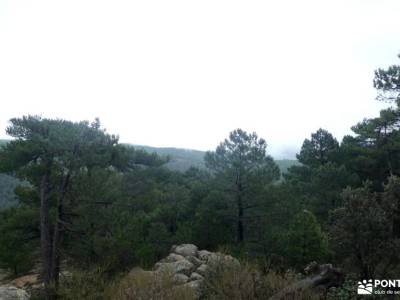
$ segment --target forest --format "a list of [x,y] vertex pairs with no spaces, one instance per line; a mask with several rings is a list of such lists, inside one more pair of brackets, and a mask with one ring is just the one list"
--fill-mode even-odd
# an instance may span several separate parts
[[[6,274],[0,282],[38,273],[38,284],[28,289],[31,299],[307,299],[357,299],[357,281],[379,278],[397,279],[400,272],[400,94],[400,66],[395,65],[388,68],[375,70],[373,83],[378,95],[376,101],[385,101],[389,105],[374,118],[365,118],[351,128],[352,133],[339,141],[326,129],[318,128],[305,139],[296,160],[282,175],[277,163],[268,153],[267,141],[253,132],[235,129],[212,151],[204,153],[204,161],[184,170],[166,168],[170,158],[142,148],[120,144],[117,135],[109,134],[101,125],[100,120],[75,122],[30,115],[10,119],[6,132],[11,139],[0,147],[0,170],[3,174],[0,189],[0,202],[15,191],[15,199],[0,209],[0,267]],[[152,270],[155,264],[167,256],[174,249],[182,245],[192,244],[201,249],[223,254],[239,264],[226,265],[217,263],[205,273],[201,293],[184,292],[169,281],[168,274],[148,278],[145,271],[137,272],[131,270]],[[287,288],[307,277],[306,266],[330,266],[338,275],[321,289],[309,287],[281,294]]]

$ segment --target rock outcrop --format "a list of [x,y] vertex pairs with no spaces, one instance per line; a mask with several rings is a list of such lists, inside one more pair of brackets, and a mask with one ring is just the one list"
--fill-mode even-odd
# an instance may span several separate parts
[[0,270],[0,284],[3,283],[4,280],[10,275],[8,271],[1,269]]
[[39,288],[42,286],[41,282],[39,278],[39,274],[32,274],[28,275],[25,275],[21,277],[16,278],[10,282],[12,285],[18,288],[28,290],[32,289]]
[[291,285],[269,298],[269,300],[290,299],[295,299],[297,295],[306,290],[312,289],[319,292],[324,293],[330,288],[340,286],[344,283],[344,275],[342,271],[338,268],[334,268],[331,264],[327,264],[319,265],[315,262],[311,262],[304,270],[308,276],[305,278]]
[[0,286],[0,299],[3,300],[29,300],[30,298],[29,294],[24,290],[11,285],[2,285],[4,286]]
[[30,299],[30,294],[33,290],[42,288],[42,284],[39,278],[39,274],[29,274],[14,279],[10,281],[11,280],[5,280],[1,283],[0,288],[0,300],[21,300]]
[[131,274],[136,272],[147,273],[147,275],[168,274],[172,277],[173,283],[176,287],[182,287],[191,289],[197,297],[201,296],[203,292],[204,282],[208,275],[208,271],[216,264],[227,264],[230,266],[240,266],[239,261],[231,256],[220,253],[211,252],[204,250],[199,251],[196,245],[190,244],[183,244],[172,247],[169,255],[155,264],[152,271],[146,271],[136,268],[131,271]]

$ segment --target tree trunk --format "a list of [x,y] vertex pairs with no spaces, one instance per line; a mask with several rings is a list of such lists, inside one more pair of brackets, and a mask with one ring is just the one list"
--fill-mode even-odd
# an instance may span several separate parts
[[51,260],[52,258],[51,280],[55,285],[56,288],[58,285],[59,276],[60,268],[60,246],[62,238],[61,224],[60,219],[60,214],[62,214],[62,204],[58,203],[57,214],[58,214],[54,227],[53,238],[52,255]]
[[54,227],[53,237],[52,260],[51,281],[54,282],[56,288],[58,286],[60,269],[60,259],[61,261],[60,252],[61,244],[63,239],[64,233],[63,225],[62,225],[64,213],[63,214],[64,206],[64,201],[67,191],[69,183],[70,175],[68,173],[63,182],[61,194],[58,200],[57,207],[57,214],[56,221]]
[[237,232],[237,239],[238,243],[242,243],[244,239],[244,234],[243,217],[243,207],[241,199],[239,199],[238,202],[238,215]]
[[235,182],[236,190],[237,211],[238,215],[237,222],[237,243],[240,244],[243,242],[244,238],[244,227],[243,220],[244,212],[242,195],[243,189],[241,177],[241,171],[242,170],[238,169],[236,174],[236,178]]
[[42,178],[40,189],[40,198],[41,202],[40,213],[40,221],[41,243],[42,267],[43,267],[42,274],[46,295],[46,299],[51,299],[50,286],[51,281],[52,259],[52,247],[50,230],[49,211],[49,194],[50,190],[49,175],[47,172]]
[[238,243],[242,243],[244,239],[244,226],[243,221],[244,211],[242,197],[242,186],[240,182],[238,185],[237,205],[238,211],[237,234],[237,241]]

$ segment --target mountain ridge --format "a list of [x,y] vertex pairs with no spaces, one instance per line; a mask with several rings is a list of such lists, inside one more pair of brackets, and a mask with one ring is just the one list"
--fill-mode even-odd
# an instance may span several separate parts
[[[192,149],[169,147],[156,147],[143,145],[129,144],[125,144],[136,148],[144,150],[148,152],[154,152],[162,156],[170,156],[170,161],[165,165],[169,168],[173,170],[184,171],[188,169],[192,166],[200,168],[205,168],[204,161],[204,156],[207,151],[204,151]],[[285,173],[290,166],[299,164],[298,160],[292,159],[274,159],[280,169],[281,173]]]
[[[130,143],[121,143],[121,144],[143,150],[151,153],[155,152],[161,156],[170,158],[169,162],[166,165],[169,169],[177,171],[185,171],[191,167],[205,168],[204,161],[204,156],[207,151],[193,149],[173,147],[157,147],[145,145],[141,145]],[[290,166],[295,165],[300,163],[295,159],[274,159],[283,174],[285,173]],[[0,139],[0,146],[5,145],[9,140],[5,139]]]

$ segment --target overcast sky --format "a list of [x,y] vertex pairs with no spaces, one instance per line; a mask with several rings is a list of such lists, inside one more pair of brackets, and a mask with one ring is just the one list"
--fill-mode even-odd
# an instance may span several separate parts
[[318,0],[232,1],[207,0],[88,1],[83,0],[53,1],[33,1],[0,0],[0,137],[5,137],[4,130],[10,118],[30,114],[39,114],[45,117],[79,120],[99,118],[108,132],[119,134],[122,142],[159,146],[172,146],[205,150],[212,149],[234,129],[239,127],[248,131],[255,131],[268,142],[270,153],[278,157],[289,155],[289,149],[298,149],[305,138],[322,126],[340,139],[351,132],[349,127],[366,117],[374,117],[384,105],[376,101],[372,82],[374,69],[398,63],[397,55],[400,51],[400,0],[394,0]]

